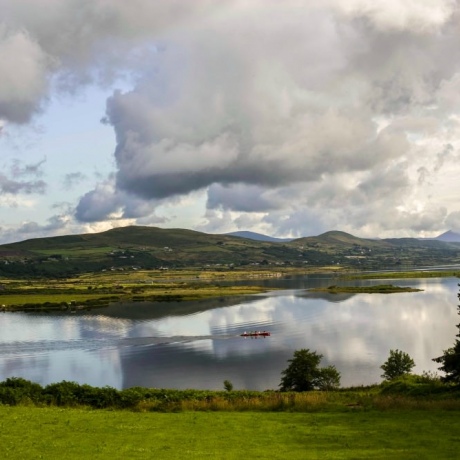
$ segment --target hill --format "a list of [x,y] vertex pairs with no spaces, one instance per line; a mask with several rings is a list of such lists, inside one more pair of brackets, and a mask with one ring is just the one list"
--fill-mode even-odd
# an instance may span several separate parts
[[236,236],[238,237],[250,239],[258,241],[273,242],[283,243],[284,242],[289,242],[293,240],[293,238],[279,238],[273,237],[258,233],[249,231],[236,231],[238,232],[233,232],[225,234],[225,235],[232,236]]
[[450,230],[436,237],[436,240],[440,241],[449,242],[460,242],[460,234]]
[[330,231],[318,236],[301,238],[286,242],[262,241],[230,235],[216,235],[183,229],[163,229],[155,227],[129,226],[98,233],[32,239],[0,246],[0,276],[41,277],[73,276],[79,273],[112,270],[161,269],[192,267],[202,269],[236,269],[240,267],[260,266],[276,268],[280,266],[313,267],[336,265],[353,269],[394,269],[402,266],[406,268],[444,264],[460,263],[460,243],[434,240],[420,240],[411,238],[376,240],[359,238],[341,231]]
[[294,261],[297,256],[297,249],[288,247],[280,247],[272,255],[269,250],[274,243],[263,242],[231,236],[210,234],[182,229],[163,229],[155,227],[127,226],[100,233],[31,239],[24,241],[0,246],[0,275],[14,274],[28,276],[67,276],[83,272],[120,269],[135,269],[142,268],[149,269],[195,267],[245,266],[251,264],[273,264],[280,261]]

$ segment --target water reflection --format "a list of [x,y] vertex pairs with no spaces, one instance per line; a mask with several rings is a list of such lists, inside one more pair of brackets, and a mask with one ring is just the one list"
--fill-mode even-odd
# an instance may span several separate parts
[[[414,371],[435,370],[437,366],[431,359],[453,344],[458,320],[456,309],[457,278],[391,281],[395,284],[422,288],[424,292],[392,294],[350,294],[334,296],[304,291],[307,286],[338,284],[322,277],[318,281],[294,279],[297,288],[281,291],[246,298],[218,299],[196,302],[144,304],[118,304],[105,309],[73,314],[17,314],[1,313],[0,318],[0,380],[17,375],[44,384],[64,380],[72,380],[99,386],[109,385],[119,388],[134,386],[223,389],[223,379],[231,380],[235,388],[261,389],[278,388],[281,372],[296,349],[309,348],[324,355],[323,365],[334,364],[342,374],[342,384],[346,386],[379,382],[381,371],[379,367],[386,359],[390,348],[398,348],[410,354],[418,365]],[[271,330],[271,337],[254,339],[239,337],[244,330]]]

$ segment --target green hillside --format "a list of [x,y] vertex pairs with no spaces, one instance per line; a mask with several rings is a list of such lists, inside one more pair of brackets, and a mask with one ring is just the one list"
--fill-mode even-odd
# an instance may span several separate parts
[[365,239],[354,236],[345,232],[337,231],[330,231],[315,237],[306,237],[295,240],[295,243],[312,247],[318,247],[324,250],[330,249],[335,250],[338,248],[344,248],[356,246],[371,248],[386,248],[390,245],[384,240],[379,240]]
[[59,276],[64,277],[86,272],[128,269],[145,269],[226,267],[235,269],[254,266],[272,268],[283,266],[306,267],[317,267],[334,265],[354,269],[374,269],[423,266],[460,263],[460,244],[431,240],[420,240],[408,238],[379,240],[363,239],[344,232],[330,231],[318,236],[302,238],[287,242],[267,242],[234,236],[209,234],[183,229],[163,229],[155,227],[129,226],[98,233],[33,239],[0,246],[0,276]]
[[111,230],[101,233],[33,239],[0,246],[0,275],[13,274],[27,274],[31,276],[61,275],[66,276],[83,272],[127,268],[134,269],[138,268],[149,269],[212,266],[242,266],[262,264],[267,265],[281,261],[290,263],[296,260],[298,252],[296,248],[225,235],[214,235],[183,229],[164,229],[153,227],[130,226]]

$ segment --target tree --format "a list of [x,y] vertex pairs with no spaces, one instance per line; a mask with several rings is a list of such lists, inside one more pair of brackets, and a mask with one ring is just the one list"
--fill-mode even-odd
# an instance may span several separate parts
[[291,364],[281,372],[283,376],[281,380],[280,387],[281,391],[310,391],[316,389],[325,390],[340,387],[340,374],[334,366],[330,366],[323,368],[318,368],[323,355],[312,352],[308,349],[294,350],[294,357],[287,361]]
[[393,379],[410,373],[415,364],[414,360],[406,353],[397,349],[395,350],[390,350],[390,354],[388,359],[381,367],[385,372],[380,376],[388,381]]
[[[439,370],[443,371],[446,375],[440,378],[443,382],[452,382],[450,383],[460,384],[460,323],[456,325],[458,332],[455,337],[457,337],[453,346],[444,351],[442,356],[441,356],[432,360],[443,365],[439,366]],[[458,313],[460,316],[460,304],[457,308]],[[460,300],[460,293],[457,295]]]
[[232,391],[233,389],[233,385],[231,381],[229,380],[224,380],[223,385],[224,385],[224,389],[227,391]]
[[340,387],[340,378],[341,378],[340,374],[335,367],[336,366],[331,365],[320,369],[320,373],[317,385],[318,389],[323,390],[331,390]]

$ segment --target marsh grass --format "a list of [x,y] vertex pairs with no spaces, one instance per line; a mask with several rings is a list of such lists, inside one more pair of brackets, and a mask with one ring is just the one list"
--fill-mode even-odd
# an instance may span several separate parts
[[19,311],[33,309],[63,309],[73,301],[87,308],[95,308],[101,306],[107,306],[110,302],[129,301],[182,301],[197,300],[209,298],[248,295],[266,292],[267,288],[256,286],[223,286],[206,283],[192,283],[178,282],[149,284],[131,281],[121,284],[117,282],[110,284],[84,281],[68,283],[48,283],[38,282],[18,284],[0,291],[0,303],[5,311]]
[[[126,301],[185,301],[253,294],[265,292],[269,288],[258,286],[221,286],[218,281],[229,281],[239,279],[271,278],[294,273],[309,273],[309,270],[304,270],[280,268],[279,270],[262,269],[246,270],[239,269],[229,270],[202,270],[194,269],[172,270],[157,270],[115,271],[83,274],[79,276],[65,279],[30,279],[26,280],[12,279],[1,279],[0,308],[7,311],[18,311],[32,309],[62,309],[64,303],[68,303],[72,300],[89,308],[107,306],[109,302]],[[405,278],[443,276],[458,276],[460,272],[448,271],[436,272],[402,272],[348,275],[346,279]],[[388,285],[367,287],[352,287],[332,286],[326,290],[333,293],[344,292],[368,292],[385,293],[411,291],[415,289]],[[323,267],[322,271],[316,268],[315,272],[332,272],[331,268]]]
[[427,278],[450,277],[460,277],[460,271],[454,270],[425,271],[419,270],[421,271],[412,271],[390,272],[361,273],[354,274],[344,275],[339,278],[343,279],[396,279]]

